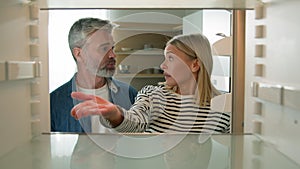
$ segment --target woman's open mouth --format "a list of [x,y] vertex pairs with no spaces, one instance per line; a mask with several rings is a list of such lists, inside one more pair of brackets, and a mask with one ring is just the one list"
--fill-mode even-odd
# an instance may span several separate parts
[[164,72],[163,74],[165,78],[170,78],[172,76],[169,74]]

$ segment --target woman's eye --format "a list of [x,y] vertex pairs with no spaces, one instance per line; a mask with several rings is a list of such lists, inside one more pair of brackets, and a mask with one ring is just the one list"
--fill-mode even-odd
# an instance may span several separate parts
[[174,57],[173,56],[169,56],[168,59],[169,61],[173,61],[174,59]]

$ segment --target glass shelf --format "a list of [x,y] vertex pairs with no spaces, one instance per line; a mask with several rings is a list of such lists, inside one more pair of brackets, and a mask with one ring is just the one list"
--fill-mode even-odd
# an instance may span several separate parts
[[151,169],[155,168],[164,169],[186,168],[187,169],[250,169],[281,169],[285,168],[292,169],[300,169],[299,164],[291,160],[277,150],[271,145],[259,139],[257,136],[248,134],[242,135],[203,135],[191,134],[187,135],[181,134],[162,134],[158,135],[150,134],[129,134],[125,135],[111,134],[96,134],[84,135],[61,133],[50,133],[41,135],[18,147],[0,158],[0,168],[19,169],[55,169],[59,168],[70,169],[80,169],[101,168],[124,169],[128,168],[133,169],[138,168]]

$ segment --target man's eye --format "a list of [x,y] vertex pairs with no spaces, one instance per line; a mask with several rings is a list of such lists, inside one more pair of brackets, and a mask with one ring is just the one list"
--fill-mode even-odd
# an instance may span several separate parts
[[107,51],[108,49],[108,47],[104,47],[103,50],[103,51]]
[[102,51],[104,52],[108,52],[110,50],[114,50],[114,46],[111,47],[109,46],[105,47],[102,47]]

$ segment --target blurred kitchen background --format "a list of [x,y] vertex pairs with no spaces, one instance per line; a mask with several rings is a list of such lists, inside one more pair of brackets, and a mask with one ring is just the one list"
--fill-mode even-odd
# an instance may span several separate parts
[[[117,25],[114,32],[114,36],[116,43],[115,51],[117,56],[117,71],[114,77],[120,80],[131,84],[138,90],[149,83],[154,85],[165,80],[159,67],[164,58],[163,51],[166,42],[172,37],[179,34],[202,33],[208,38],[212,46],[217,42],[231,37],[231,10],[134,10],[115,10],[92,9],[88,10],[49,10],[49,93],[70,79],[76,70],[76,66],[68,46],[67,38],[69,29],[74,22],[80,18],[85,17],[96,17],[110,20]],[[232,41],[227,41],[214,48],[214,66],[212,76],[212,83],[221,91],[226,92],[230,92],[231,62],[231,52],[224,52],[222,49],[231,50]],[[121,65],[129,70],[120,70]]]

